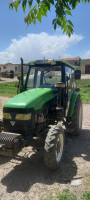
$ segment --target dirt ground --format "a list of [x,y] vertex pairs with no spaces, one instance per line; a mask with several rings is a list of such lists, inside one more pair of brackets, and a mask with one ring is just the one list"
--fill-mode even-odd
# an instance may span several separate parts
[[[43,153],[39,152],[35,154],[30,147],[24,148],[21,153],[19,153],[17,157],[14,159],[8,157],[2,156],[0,156],[0,200],[39,200],[43,199],[42,200],[49,195],[51,195],[52,199],[52,200],[56,200],[57,198],[56,197],[58,192],[64,190],[62,189],[68,188],[77,195],[77,197],[81,196],[83,191],[86,190],[90,190],[90,104],[85,104],[87,105],[83,105],[83,128],[82,128],[80,136],[76,137],[74,137],[66,136],[65,145],[65,149],[63,157],[62,162],[59,169],[55,171],[51,171],[45,167],[43,159]],[[2,119],[2,106],[8,98],[2,97],[0,97],[0,106],[1,104],[0,116]]]
[[0,80],[1,80],[0,83],[5,83],[18,81],[17,77],[12,78],[14,79],[1,77]]
[[81,77],[81,79],[90,79],[90,74],[82,74]]

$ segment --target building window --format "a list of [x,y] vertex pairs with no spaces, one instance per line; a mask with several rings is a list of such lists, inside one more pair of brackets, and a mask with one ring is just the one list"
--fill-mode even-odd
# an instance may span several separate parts
[[3,66],[3,69],[6,69],[6,66]]
[[15,67],[15,72],[17,72],[17,67]]

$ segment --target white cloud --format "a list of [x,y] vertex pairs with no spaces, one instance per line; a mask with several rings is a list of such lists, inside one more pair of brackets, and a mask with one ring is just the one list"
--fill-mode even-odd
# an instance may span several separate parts
[[88,50],[83,56],[84,59],[90,59],[90,50]]
[[12,40],[10,45],[5,51],[1,52],[0,53],[0,63],[12,62],[13,63],[20,63],[20,57],[21,57],[27,62],[31,60],[40,59],[41,59],[44,57],[48,59],[49,58],[59,58],[59,55],[61,58],[65,57],[69,57],[71,56],[67,54],[66,50],[71,46],[76,44],[83,39],[83,36],[75,34],[74,34],[69,38],[65,35],[50,35],[44,32],[43,32],[39,34],[28,34],[27,36],[23,37],[18,40],[14,39]]

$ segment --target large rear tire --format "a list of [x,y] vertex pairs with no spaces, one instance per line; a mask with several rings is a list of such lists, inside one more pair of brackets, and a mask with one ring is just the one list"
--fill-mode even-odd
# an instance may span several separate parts
[[62,158],[64,146],[64,130],[58,125],[54,125],[49,131],[46,138],[45,142],[44,153],[44,161],[47,168],[53,169],[57,169],[60,165],[61,160]]
[[68,120],[67,121],[67,127],[66,128],[68,129],[65,131],[71,135],[79,135],[80,133],[80,131],[82,127],[82,118],[83,116],[82,103],[80,99],[77,99],[75,105],[74,111],[72,117]]

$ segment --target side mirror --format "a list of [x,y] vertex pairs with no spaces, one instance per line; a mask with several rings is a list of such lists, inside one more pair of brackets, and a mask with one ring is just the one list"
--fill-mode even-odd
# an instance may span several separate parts
[[75,80],[80,80],[81,78],[81,70],[75,70]]

